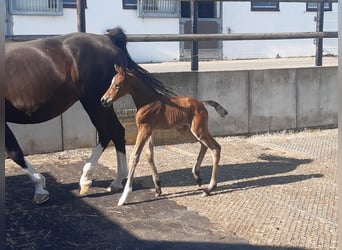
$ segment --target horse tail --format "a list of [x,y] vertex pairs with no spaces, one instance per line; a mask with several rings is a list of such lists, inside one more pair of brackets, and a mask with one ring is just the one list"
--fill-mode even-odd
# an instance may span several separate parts
[[215,108],[215,109],[221,117],[226,117],[224,116],[228,115],[228,111],[218,103],[214,101],[210,100],[205,100],[207,101],[202,101],[202,103],[209,105]]

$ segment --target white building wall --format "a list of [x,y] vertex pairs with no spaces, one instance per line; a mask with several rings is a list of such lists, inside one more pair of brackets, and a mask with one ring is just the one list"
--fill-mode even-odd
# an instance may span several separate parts
[[49,16],[41,15],[43,16],[27,15],[13,15],[12,20],[12,29],[14,35],[41,35],[60,34],[64,34],[73,32],[77,31],[77,22],[76,9],[63,9],[63,16]]
[[[280,3],[279,7],[280,11],[271,12],[265,11],[250,11],[251,7],[249,2],[223,2],[223,33],[256,33],[289,32],[316,32],[316,23],[314,20],[317,12],[306,12],[306,3]],[[315,48],[314,39],[288,40],[270,40],[248,41],[223,41],[223,59],[267,58],[273,58],[278,56],[282,57],[311,56],[315,56]],[[333,4],[333,12],[324,12],[324,31],[337,31],[337,4]],[[325,54],[337,54],[337,39],[324,39]]]
[[[87,32],[103,34],[109,28],[119,26],[124,30],[126,34],[179,34],[179,18],[141,18],[137,16],[137,10],[127,9],[122,9],[122,1],[102,0],[100,5],[97,0],[88,0],[87,2],[88,8],[86,12],[86,26]],[[137,62],[154,62],[179,60],[179,42],[148,42],[144,43],[128,43],[128,49],[133,58]],[[100,12],[102,16],[98,16]]]
[[[306,3],[280,3],[280,11],[272,12],[251,11],[250,2],[223,2],[222,33],[259,33],[282,32],[311,32],[316,30],[315,12],[306,12]],[[137,10],[122,9],[122,1],[104,0],[87,0],[86,19],[86,32],[102,34],[109,28],[120,26],[128,34],[180,34],[179,18],[141,18],[137,16]],[[305,39],[301,40],[274,40],[252,41],[223,41],[223,59],[269,58],[280,57],[314,56],[315,52],[314,39]],[[17,35],[32,34],[63,34],[77,31],[77,22],[76,9],[63,9],[63,16],[47,16],[13,15],[13,34]],[[146,62],[174,61],[180,58],[179,42],[152,42],[138,43],[132,42],[128,44],[128,49],[134,60],[139,63]],[[324,31],[337,31],[337,3],[333,3],[333,12],[325,12],[324,21]],[[323,39],[324,54],[330,54],[337,55],[337,39]]]

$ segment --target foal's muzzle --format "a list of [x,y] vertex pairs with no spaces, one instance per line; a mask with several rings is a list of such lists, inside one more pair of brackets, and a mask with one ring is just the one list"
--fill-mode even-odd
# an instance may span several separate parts
[[102,97],[101,100],[102,105],[105,107],[110,107],[111,106],[113,102],[112,103],[112,98],[110,98]]

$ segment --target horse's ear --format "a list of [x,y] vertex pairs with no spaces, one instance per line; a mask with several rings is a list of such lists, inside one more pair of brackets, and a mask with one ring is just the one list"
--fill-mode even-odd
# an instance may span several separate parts
[[121,66],[119,66],[115,64],[114,67],[115,71],[118,73],[124,74],[125,72],[124,68]]

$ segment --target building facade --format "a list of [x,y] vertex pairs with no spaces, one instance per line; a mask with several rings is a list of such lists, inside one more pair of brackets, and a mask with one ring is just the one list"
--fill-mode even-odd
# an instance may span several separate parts
[[[303,2],[296,3],[290,2],[221,1],[198,1],[198,33],[264,33],[287,32],[316,32],[317,3]],[[105,33],[107,29],[119,26],[128,34],[182,34],[191,33],[191,10],[189,1],[167,0],[86,0],[85,16],[86,20],[86,32],[101,34]],[[7,7],[6,18],[6,35],[36,35],[63,34],[77,31],[77,21],[76,0],[6,0]],[[272,40],[250,41],[204,41],[199,43],[199,55],[201,59],[239,59],[289,57],[315,56],[315,39],[302,39],[300,40]],[[129,42],[128,48],[134,60],[138,62],[156,62],[186,60],[190,58],[191,42]],[[325,3],[324,22],[324,31],[337,31],[338,20],[337,3]],[[338,55],[337,39],[324,39],[323,50],[323,55]]]

